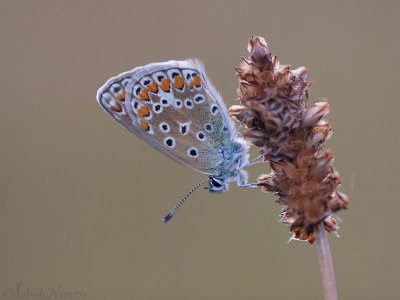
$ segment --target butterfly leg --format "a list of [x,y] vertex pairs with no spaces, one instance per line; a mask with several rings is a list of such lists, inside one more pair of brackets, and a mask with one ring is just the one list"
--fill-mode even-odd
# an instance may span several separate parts
[[243,127],[243,123],[244,122],[240,123],[236,129],[234,134],[232,135],[235,136],[236,136],[242,128]]
[[258,188],[258,183],[241,184],[240,184],[238,182],[238,186],[241,187],[257,188]]
[[[257,157],[251,160],[243,165],[241,165],[241,158],[240,160],[239,158],[237,172],[238,170],[237,180],[237,184],[240,188],[241,187],[258,188],[259,184],[260,183],[247,183],[247,173],[243,169],[249,166],[254,165],[260,163],[264,163],[263,157],[265,156],[261,155]],[[257,161],[261,159],[263,160],[259,161]]]
[[[243,167],[247,166],[251,164],[255,164],[252,162],[255,160],[253,160],[241,167],[238,167],[237,174],[237,185],[240,187],[245,187],[256,188],[258,187],[258,183],[247,183],[247,172],[243,170],[242,171]],[[238,165],[240,166],[240,160]],[[260,158],[256,158],[256,160],[258,159]]]
[[257,157],[248,162],[244,165],[239,167],[239,169],[242,169],[250,166],[253,165],[261,163],[264,163],[264,160],[258,161],[259,160],[263,158],[265,156],[261,155]]

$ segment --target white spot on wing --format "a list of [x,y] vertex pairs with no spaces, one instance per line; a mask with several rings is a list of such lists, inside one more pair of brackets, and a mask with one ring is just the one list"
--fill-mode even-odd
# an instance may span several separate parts
[[193,102],[189,99],[185,99],[184,103],[186,108],[191,109],[192,109],[194,105],[193,106]]
[[161,131],[166,133],[170,131],[170,126],[165,122],[161,122],[159,125],[159,127]]
[[187,155],[192,158],[197,158],[198,156],[198,150],[194,147],[192,147],[187,150]]
[[176,143],[175,144],[175,139],[171,137],[166,137],[164,140],[165,147],[166,146],[170,148],[174,148]]
[[183,104],[183,101],[179,99],[175,99],[174,102],[174,106],[177,108],[182,108]]
[[204,128],[206,132],[210,133],[214,130],[213,125],[209,123],[205,123],[203,127]]
[[210,111],[211,115],[215,116],[219,111],[219,107],[215,104],[212,104],[210,107]]
[[163,110],[163,106],[159,103],[154,103],[153,106],[153,110],[156,114],[160,114]]
[[179,123],[179,132],[183,135],[187,135],[189,133],[190,129],[191,121],[184,123]]
[[206,136],[205,136],[204,132],[200,131],[196,133],[196,138],[201,141],[205,141],[206,140]]
[[204,102],[205,102],[205,98],[203,94],[196,94],[193,99],[195,100],[193,101],[197,104],[200,104]]

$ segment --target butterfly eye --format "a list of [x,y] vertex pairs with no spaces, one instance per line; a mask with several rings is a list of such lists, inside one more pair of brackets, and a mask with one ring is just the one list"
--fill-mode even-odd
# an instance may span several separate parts
[[220,188],[222,185],[220,181],[221,180],[216,180],[215,178],[211,177],[210,178],[210,183],[213,187]]

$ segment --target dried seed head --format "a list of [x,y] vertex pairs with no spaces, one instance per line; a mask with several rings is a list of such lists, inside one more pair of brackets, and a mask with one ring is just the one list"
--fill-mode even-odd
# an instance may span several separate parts
[[244,134],[244,138],[260,148],[265,160],[269,161],[272,172],[268,175],[260,175],[257,181],[262,190],[275,193],[279,196],[278,203],[284,206],[280,216],[283,223],[289,224],[294,239],[305,240],[313,244],[315,238],[313,228],[318,222],[324,222],[325,229],[336,234],[337,226],[336,222],[331,214],[342,209],[346,209],[349,201],[348,197],[336,190],[340,183],[340,178],[331,165],[335,157],[332,151],[322,149],[322,145],[330,136],[332,131],[328,121],[323,119],[329,113],[329,105],[326,99],[319,99],[311,109],[307,109],[308,94],[311,82],[306,81],[308,71],[304,66],[290,71],[291,65],[280,65],[278,57],[271,54],[264,38],[254,36],[250,39],[248,47],[249,59],[241,58],[241,67],[236,69],[239,81],[238,92],[241,106],[232,106],[229,111],[233,119],[244,123],[248,129]]
[[324,102],[320,101],[322,102],[317,102],[315,103],[313,108],[309,109],[305,114],[303,120],[302,126],[303,128],[312,127],[326,115],[329,113],[329,106],[328,102]]

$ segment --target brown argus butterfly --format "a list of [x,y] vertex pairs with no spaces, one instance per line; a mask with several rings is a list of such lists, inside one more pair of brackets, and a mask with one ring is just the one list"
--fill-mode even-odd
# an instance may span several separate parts
[[97,101],[110,116],[130,132],[180,164],[210,176],[194,187],[182,200],[163,220],[165,222],[170,219],[186,198],[199,186],[205,182],[209,182],[208,192],[220,192],[227,189],[227,182],[236,179],[239,186],[246,186],[247,174],[242,168],[249,165],[247,152],[248,146],[243,139],[236,137],[237,132],[232,124],[223,100],[206,75],[203,64],[198,60],[189,59],[182,61],[170,61],[158,63],[152,63],[121,74],[108,80],[97,92]]

